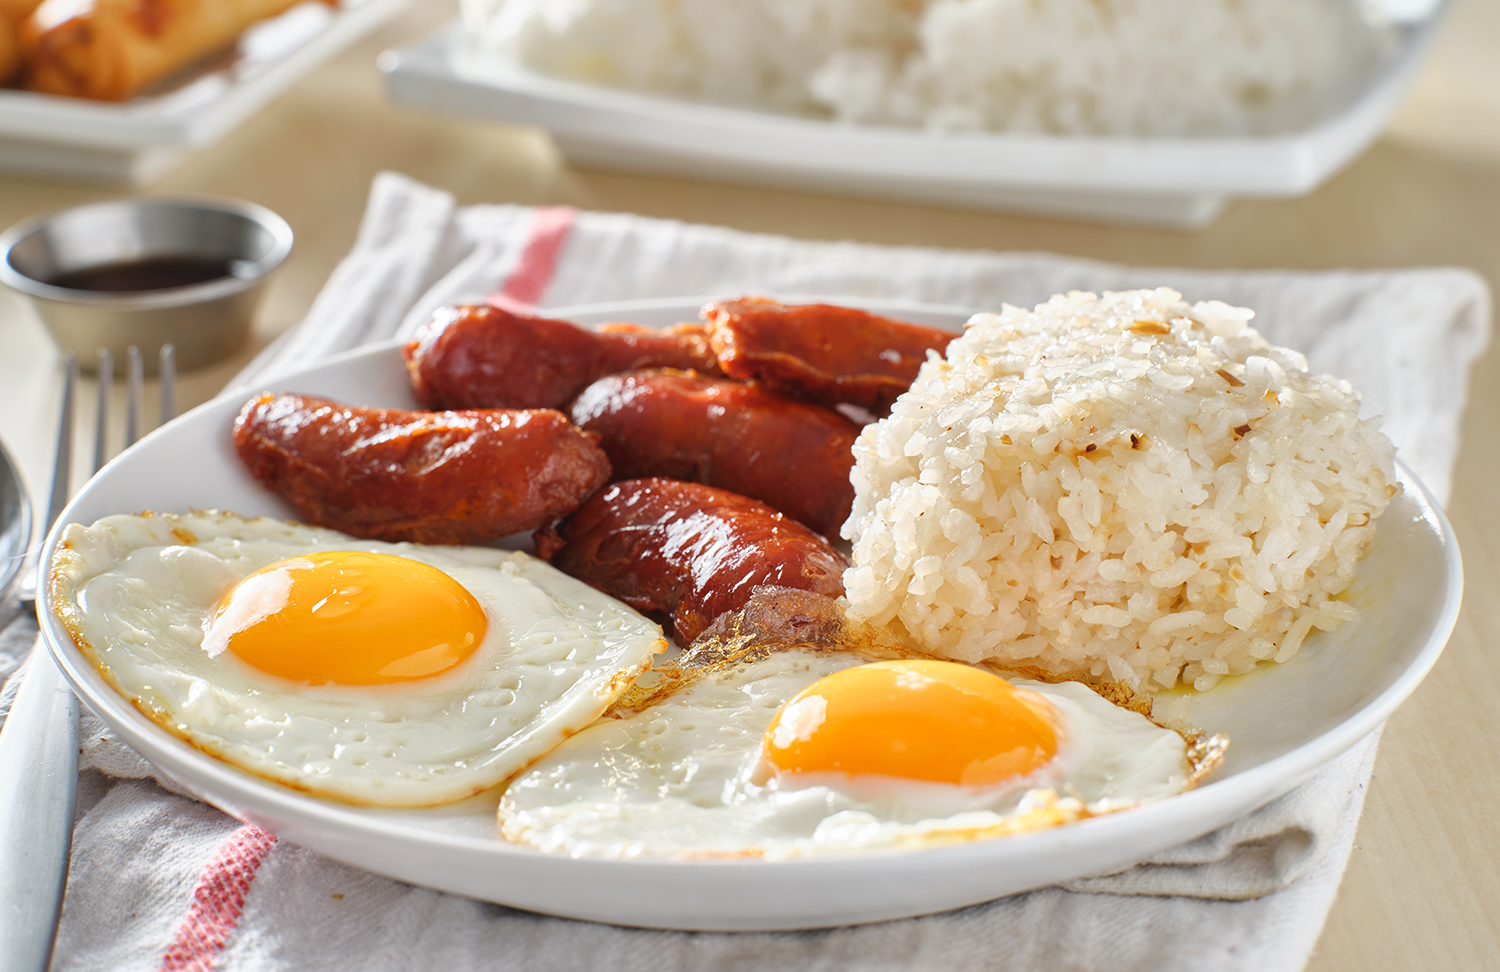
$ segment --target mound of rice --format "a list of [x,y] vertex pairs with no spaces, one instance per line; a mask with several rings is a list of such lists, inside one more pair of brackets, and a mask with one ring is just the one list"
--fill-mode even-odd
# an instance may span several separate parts
[[462,0],[464,24],[480,45],[543,73],[643,91],[868,124],[915,126],[947,131],[1018,131],[1069,134],[1179,135],[1278,131],[1300,127],[1371,65],[1389,39],[1373,4],[1351,0],[730,0]]
[[1312,627],[1327,630],[1353,617],[1352,607],[1331,598],[1350,584],[1377,517],[1396,493],[1392,447],[1373,420],[1358,419],[1358,396],[1346,381],[1310,374],[1300,353],[1272,346],[1246,323],[1254,312],[1216,302],[1192,304],[1165,290],[1061,295],[1029,312],[1015,307],[974,317],[941,361],[934,354],[888,418],[865,428],[855,446],[855,505],[843,535],[853,543],[853,563],[844,579],[851,608],[925,650],[968,661],[986,660],[1062,674],[1086,673],[1150,691],[1186,682],[1206,690],[1226,675],[1294,656]]

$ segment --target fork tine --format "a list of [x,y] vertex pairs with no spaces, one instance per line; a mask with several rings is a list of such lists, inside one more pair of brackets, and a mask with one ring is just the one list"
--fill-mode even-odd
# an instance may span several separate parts
[[107,457],[107,433],[113,382],[113,356],[109,349],[102,348],[97,351],[97,400],[93,460],[89,475],[91,476],[101,468]]
[[43,535],[50,530],[68,499],[71,461],[72,435],[75,399],[80,370],[76,356],[68,354],[64,364],[64,380],[57,439],[58,445],[53,472],[52,487]]
[[169,343],[162,346],[159,353],[160,399],[160,425],[164,425],[175,416],[175,389],[176,371],[174,346]]
[[132,345],[127,349],[128,361],[128,389],[124,447],[128,448],[140,436],[140,425],[144,409],[144,384],[143,357],[138,346]]

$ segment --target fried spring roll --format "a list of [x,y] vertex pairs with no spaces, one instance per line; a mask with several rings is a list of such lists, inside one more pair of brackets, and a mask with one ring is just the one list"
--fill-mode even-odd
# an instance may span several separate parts
[[115,101],[128,99],[150,84],[232,43],[251,24],[284,12],[301,0],[45,0],[22,25],[20,35],[26,87],[38,92]]
[[22,23],[35,9],[41,0],[0,0],[0,84],[9,84],[19,72],[21,66],[19,32]]
[[0,17],[0,84],[7,84],[17,75],[20,65],[20,61],[16,26]]

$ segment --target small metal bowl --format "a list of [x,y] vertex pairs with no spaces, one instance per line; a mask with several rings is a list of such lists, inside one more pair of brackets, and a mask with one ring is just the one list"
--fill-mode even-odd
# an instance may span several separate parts
[[[74,352],[85,367],[91,367],[99,348],[109,348],[120,361],[130,345],[138,346],[150,370],[163,343],[174,344],[178,368],[186,370],[230,357],[246,344],[265,278],[289,254],[294,236],[286,221],[268,209],[242,201],[140,198],[85,205],[46,214],[18,224],[0,236],[0,281],[29,297],[61,350]],[[184,260],[221,264],[222,275],[182,286],[104,291],[69,284],[81,276]]]

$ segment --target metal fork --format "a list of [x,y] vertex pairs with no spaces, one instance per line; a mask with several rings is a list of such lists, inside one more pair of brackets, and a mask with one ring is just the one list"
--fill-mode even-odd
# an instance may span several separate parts
[[[78,767],[78,700],[39,641],[29,661],[29,668],[0,736],[0,972],[44,972],[49,965],[62,905],[70,856]],[[79,371],[78,361],[70,354],[66,360],[56,459],[43,536],[49,534],[69,496],[75,404]],[[113,356],[101,348],[98,360],[98,392],[91,476],[107,458],[109,404],[113,389]],[[143,362],[138,348],[129,348],[125,447],[133,443],[140,431],[143,406]],[[161,421],[165,424],[175,410],[175,356],[170,344],[161,349]],[[43,572],[40,563],[23,578],[22,598],[37,601]]]

